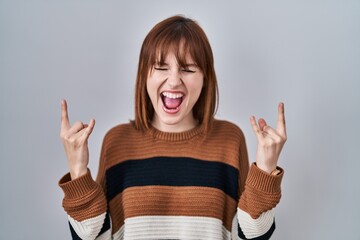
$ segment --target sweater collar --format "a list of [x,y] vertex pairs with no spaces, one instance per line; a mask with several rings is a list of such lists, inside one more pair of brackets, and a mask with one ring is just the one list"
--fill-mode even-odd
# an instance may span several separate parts
[[192,129],[182,132],[164,132],[152,127],[148,130],[147,129],[147,134],[148,134],[157,139],[166,141],[175,142],[187,141],[197,136],[203,134],[205,129],[203,125],[200,125]]

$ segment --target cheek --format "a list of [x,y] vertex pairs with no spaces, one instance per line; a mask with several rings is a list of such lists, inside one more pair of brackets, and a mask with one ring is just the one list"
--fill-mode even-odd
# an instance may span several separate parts
[[197,95],[201,95],[200,94],[203,88],[204,83],[203,78],[204,77],[198,77],[196,78],[191,80],[190,82],[190,86],[192,90],[193,93]]
[[156,93],[156,83],[155,79],[151,78],[153,77],[148,77],[147,80],[146,85],[147,91],[150,97],[152,97],[152,95],[154,94],[154,90]]
[[156,73],[149,74],[146,84],[147,90],[150,96],[150,93],[154,94],[154,93],[156,94],[158,90],[163,83],[162,78],[163,80],[163,77],[155,72]]

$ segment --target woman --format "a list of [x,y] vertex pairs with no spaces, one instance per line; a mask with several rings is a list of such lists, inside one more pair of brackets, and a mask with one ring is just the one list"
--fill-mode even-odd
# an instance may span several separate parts
[[63,177],[59,183],[65,194],[63,205],[68,217],[73,239],[255,239],[269,239],[275,228],[274,209],[280,199],[280,186],[284,170],[276,166],[281,150],[286,140],[286,134],[283,103],[279,103],[277,129],[272,129],[262,118],[257,122],[253,116],[249,119],[258,141],[256,163],[249,165],[244,135],[240,129],[232,123],[214,119],[217,102],[218,92],[212,51],[206,35],[195,21],[181,16],[174,16],[159,23],[149,32],[143,43],[140,54],[136,85],[135,110],[135,120],[127,124],[122,124],[114,127],[105,136],[101,152],[98,175],[95,182],[88,168],[88,151],[87,142],[96,122],[92,119],[88,125],[78,122],[71,126],[68,117],[66,100],[62,100],[61,137],[68,160],[70,172]]

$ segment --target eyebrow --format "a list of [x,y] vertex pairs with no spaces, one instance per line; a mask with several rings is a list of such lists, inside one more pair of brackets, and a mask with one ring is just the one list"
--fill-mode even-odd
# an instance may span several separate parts
[[157,63],[156,61],[154,65],[162,66],[166,66],[170,65],[165,62],[162,62],[158,61]]
[[[158,62],[155,62],[154,66],[162,67],[166,67],[171,66],[168,63],[164,62],[156,61]],[[184,65],[179,67],[182,67],[187,68],[192,67],[199,68],[199,66],[195,63],[187,63]]]
[[194,63],[189,63],[191,64],[185,64],[185,67],[198,67],[198,65]]
[[[155,65],[162,66],[169,66],[169,64],[165,62],[161,63],[162,62],[157,62],[153,65],[157,66]],[[194,63],[188,63],[190,64],[186,64],[182,67],[198,67],[198,65]]]

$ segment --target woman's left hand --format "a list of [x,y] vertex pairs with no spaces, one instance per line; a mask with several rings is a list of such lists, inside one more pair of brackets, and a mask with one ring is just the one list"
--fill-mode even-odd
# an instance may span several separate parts
[[284,111],[284,104],[279,102],[278,109],[278,118],[276,130],[268,125],[264,119],[260,118],[257,123],[255,117],[251,115],[250,122],[254,132],[257,138],[258,143],[257,147],[256,160],[257,167],[269,173],[276,169],[280,153],[287,139],[286,133],[286,129]]

